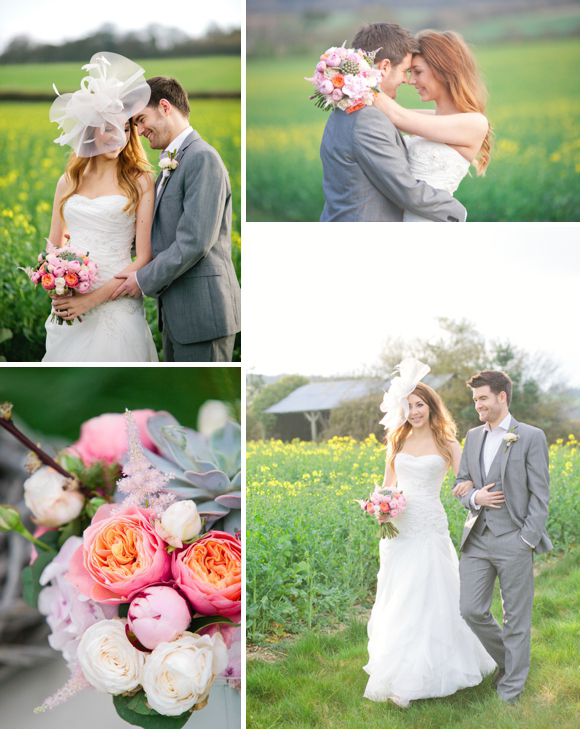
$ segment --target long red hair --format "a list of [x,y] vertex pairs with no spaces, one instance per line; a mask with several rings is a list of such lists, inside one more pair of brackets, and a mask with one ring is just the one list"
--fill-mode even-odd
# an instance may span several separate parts
[[[123,210],[133,214],[142,198],[142,189],[138,181],[141,174],[151,173],[151,168],[137,132],[136,126],[129,119],[130,129],[128,142],[122,150],[118,157],[117,176],[118,185],[127,195],[129,201]],[[63,211],[65,202],[79,189],[82,177],[91,159],[79,157],[73,151],[69,156],[65,172],[69,184],[69,188],[60,203],[60,216],[64,220]]]
[[[481,78],[474,55],[460,34],[453,31],[440,32],[428,29],[416,34],[420,49],[419,53],[426,61],[437,80],[448,89],[455,105],[460,112],[478,112],[485,115],[487,96],[487,90]],[[474,163],[479,175],[484,175],[491,158],[492,131],[491,124]]]
[[[443,401],[436,391],[420,381],[412,393],[426,403],[429,409],[429,421],[435,441],[437,449],[450,467],[452,462],[451,442],[456,440],[457,426]],[[394,431],[388,431],[385,438],[387,449],[387,454],[386,458],[388,466],[394,471],[394,463],[396,455],[401,451],[412,428],[411,424],[407,421]]]

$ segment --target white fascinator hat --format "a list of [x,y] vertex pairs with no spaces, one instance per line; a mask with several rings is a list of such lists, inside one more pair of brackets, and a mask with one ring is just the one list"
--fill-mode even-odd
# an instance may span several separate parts
[[58,123],[63,133],[54,142],[72,147],[77,156],[85,158],[120,149],[127,143],[124,128],[128,119],[145,108],[150,99],[151,89],[144,79],[144,68],[117,53],[102,52],[94,55],[82,69],[87,70],[89,75],[82,79],[80,91],[60,95],[53,83],[54,89],[58,96],[50,110],[50,121]]
[[413,392],[420,381],[430,370],[429,365],[425,364],[414,358],[406,358],[394,367],[394,374],[398,371],[399,376],[392,379],[389,389],[384,395],[380,408],[386,414],[380,422],[388,430],[395,430],[404,424],[408,418],[409,410],[408,396]]

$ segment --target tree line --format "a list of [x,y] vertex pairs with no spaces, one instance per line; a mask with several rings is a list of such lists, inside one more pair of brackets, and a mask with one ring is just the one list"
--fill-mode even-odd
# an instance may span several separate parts
[[0,64],[21,64],[26,63],[84,61],[94,54],[102,51],[113,52],[131,58],[157,58],[190,57],[214,55],[239,55],[241,51],[241,32],[240,28],[224,30],[215,25],[211,26],[202,37],[192,38],[179,29],[169,28],[156,24],[152,24],[142,31],[119,32],[112,24],[105,24],[96,31],[82,38],[64,42],[58,45],[37,43],[27,35],[20,35],[12,39],[0,57]]

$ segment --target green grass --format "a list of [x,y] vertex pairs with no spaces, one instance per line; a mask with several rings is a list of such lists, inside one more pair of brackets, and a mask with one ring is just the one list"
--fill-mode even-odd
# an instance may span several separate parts
[[[541,571],[536,581],[532,634],[531,669],[522,700],[516,706],[508,707],[499,701],[488,676],[479,686],[462,690],[450,697],[415,701],[407,711],[385,703],[375,703],[363,698],[367,677],[361,667],[367,662],[366,624],[354,620],[346,630],[328,635],[312,632],[278,650],[281,660],[272,664],[256,659],[248,660],[246,690],[247,726],[253,729],[361,729],[481,729],[486,726],[501,729],[572,729],[578,727],[580,720],[580,673],[578,669],[578,653],[580,649],[580,550],[575,550]],[[501,615],[501,606],[497,590],[492,609],[497,618]]]
[[[190,93],[220,91],[241,91],[241,67],[240,58],[236,56],[217,56],[213,57],[139,60],[135,61],[145,69],[146,77],[161,75],[176,77],[184,88]],[[54,83],[61,94],[77,90],[80,86],[80,82],[87,72],[80,69],[84,64],[79,62],[68,63],[43,63],[10,65],[0,65],[0,92],[12,91],[19,92],[23,91],[53,93],[52,84]]]
[[[580,77],[571,70],[580,64],[580,43],[576,39],[484,47],[476,51],[477,60],[486,78],[489,94],[488,115],[496,135],[491,164],[485,177],[465,177],[455,195],[468,209],[468,221],[576,221],[580,219],[580,143],[577,132],[580,122]],[[293,57],[275,60],[247,61],[247,219],[258,221],[318,221],[324,203],[319,147],[327,116],[308,99],[312,88],[303,78],[312,75],[316,57]],[[409,87],[401,87],[398,99],[406,106],[417,107],[416,92]],[[275,70],[276,83],[271,82]]]

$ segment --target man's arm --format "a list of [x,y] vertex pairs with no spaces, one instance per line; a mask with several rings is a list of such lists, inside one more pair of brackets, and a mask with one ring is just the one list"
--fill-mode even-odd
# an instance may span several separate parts
[[389,120],[377,109],[370,106],[364,117],[356,118],[353,133],[353,149],[358,163],[372,183],[382,194],[401,208],[434,221],[447,222],[451,219],[464,222],[466,218],[465,208],[446,191],[436,189],[421,181],[417,181],[412,175],[406,158],[397,141],[398,132]]
[[531,546],[537,546],[545,529],[548,514],[549,498],[549,454],[545,434],[540,430],[535,430],[533,439],[526,455],[526,465],[527,486],[529,493],[528,511],[521,532],[521,538]]
[[224,211],[229,195],[226,172],[217,152],[209,147],[205,147],[196,153],[194,159],[188,163],[185,173],[187,177],[185,183],[186,189],[183,201],[183,212],[177,226],[175,240],[164,250],[157,254],[153,260],[139,271],[138,279],[140,287],[146,295],[156,298],[162,294],[170,284],[202,259],[209,251],[218,239]]

